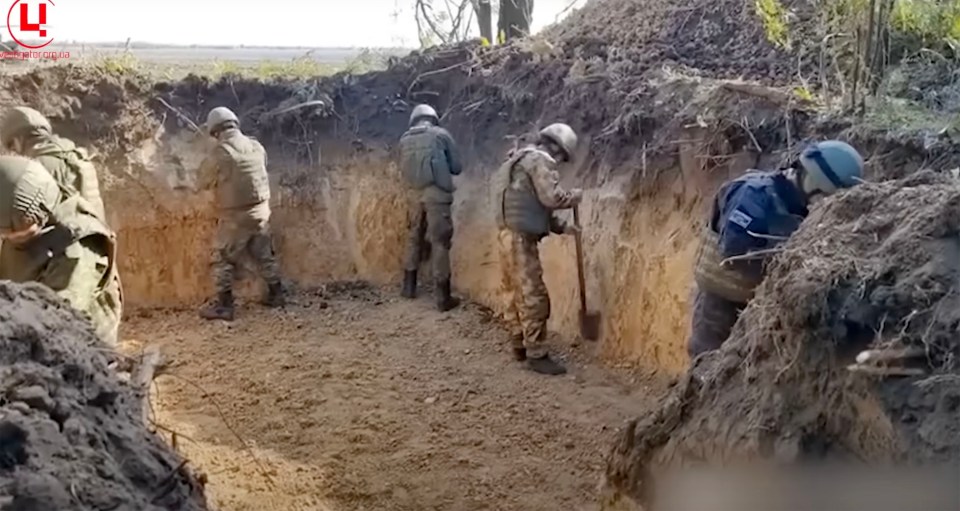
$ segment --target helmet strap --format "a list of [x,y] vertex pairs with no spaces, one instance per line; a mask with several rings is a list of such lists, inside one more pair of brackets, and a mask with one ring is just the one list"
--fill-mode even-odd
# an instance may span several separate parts
[[809,152],[807,156],[817,164],[823,174],[831,183],[836,189],[844,188],[843,184],[832,168],[823,157],[819,150],[814,150]]

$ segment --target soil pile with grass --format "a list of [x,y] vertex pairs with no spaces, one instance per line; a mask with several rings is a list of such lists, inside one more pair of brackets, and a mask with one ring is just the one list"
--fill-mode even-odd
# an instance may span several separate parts
[[[716,464],[745,460],[764,460],[788,464],[811,461],[904,462],[914,464],[953,463],[960,459],[960,293],[960,183],[954,177],[925,171],[901,180],[859,186],[816,209],[772,264],[771,272],[722,349],[697,359],[691,372],[674,388],[661,409],[628,425],[609,457],[608,480],[612,487],[642,503],[651,501],[655,475],[681,461],[696,460]],[[910,367],[924,370],[922,375],[886,378],[847,370],[863,349],[917,347],[923,353]]]
[[0,509],[25,511],[118,509],[199,511],[207,509],[201,487],[183,466],[181,458],[142,425],[139,399],[128,385],[121,383],[108,365],[107,350],[80,315],[46,288],[33,284],[22,286],[3,281],[0,285],[0,491]]
[[[799,71],[814,64],[810,58],[798,63],[796,45],[778,45],[771,42],[754,2],[730,0],[676,2],[668,0],[594,0],[547,32],[548,38],[559,43],[567,55],[607,61],[620,69],[621,74],[637,74],[665,64],[673,64],[713,78],[744,78],[779,84],[795,80]],[[786,31],[795,38],[806,31],[810,22],[800,2],[784,1],[783,8],[793,12]]]

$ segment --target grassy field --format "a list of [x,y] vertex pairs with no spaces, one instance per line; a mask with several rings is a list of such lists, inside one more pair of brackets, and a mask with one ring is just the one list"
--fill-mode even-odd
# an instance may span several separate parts
[[[65,44],[45,49],[56,52],[69,52],[69,58],[61,59],[60,62],[99,66],[111,72],[139,71],[160,79],[177,79],[192,73],[215,78],[230,73],[263,78],[302,77],[330,75],[342,71],[360,73],[384,68],[389,57],[406,55],[410,49],[394,48],[267,48],[263,47],[135,46],[127,48],[122,45]],[[14,72],[38,65],[53,65],[54,61],[23,60],[4,60],[5,71]]]

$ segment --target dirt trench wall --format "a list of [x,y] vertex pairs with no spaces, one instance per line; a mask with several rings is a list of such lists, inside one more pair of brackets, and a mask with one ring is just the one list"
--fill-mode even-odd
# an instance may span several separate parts
[[[750,167],[777,165],[786,149],[800,146],[806,113],[781,91],[657,72],[617,86],[587,78],[567,63],[507,54],[503,66],[486,74],[472,70],[468,54],[456,49],[404,58],[385,72],[293,82],[263,82],[229,78],[214,82],[194,77],[167,84],[69,67],[52,68],[0,81],[0,105],[31,103],[50,117],[56,130],[94,150],[111,225],[118,231],[125,296],[131,308],[195,306],[212,294],[211,263],[216,217],[210,192],[174,189],[180,184],[190,187],[211,140],[195,134],[184,117],[198,124],[211,107],[225,105],[239,113],[245,129],[268,148],[276,247],[285,276],[299,286],[311,286],[332,278],[361,278],[384,284],[399,282],[406,236],[407,198],[395,166],[394,148],[420,92],[443,113],[444,123],[461,145],[466,163],[454,204],[455,233],[453,255],[454,288],[476,301],[500,310],[498,261],[488,180],[510,147],[548,123],[566,120],[582,135],[581,154],[561,171],[563,185],[587,189],[583,207],[588,303],[603,314],[602,350],[611,360],[674,372],[684,369],[693,261],[706,208],[718,184]],[[573,239],[554,235],[542,243],[542,257],[553,310],[550,327],[569,339],[577,336],[578,295]],[[278,108],[315,98],[328,106],[275,116]],[[258,284],[249,278],[240,291],[250,297]],[[867,152],[890,153],[881,143]],[[831,126],[834,134],[850,126]]]
[[[587,192],[582,212],[585,234],[589,305],[604,312],[607,352],[615,358],[640,359],[652,366],[679,371],[686,363],[682,342],[685,337],[692,261],[697,245],[697,222],[715,180],[744,169],[733,168],[709,177],[692,158],[682,161],[678,174],[663,178],[659,194],[644,198],[628,198],[631,182],[627,173]],[[270,166],[275,243],[285,277],[301,286],[312,286],[330,279],[358,277],[385,284],[398,282],[402,271],[408,203],[390,153],[376,152],[325,157],[330,162],[319,167],[293,163],[277,163]],[[118,228],[125,294],[133,307],[175,307],[198,303],[213,294],[210,267],[216,220],[210,192],[176,191],[159,186],[140,193],[126,186],[107,193],[110,223]],[[491,169],[471,164],[459,180],[454,210],[456,231],[452,256],[454,285],[460,293],[499,311],[499,273],[496,234],[487,184]],[[569,338],[577,335],[579,302],[573,238],[557,236],[542,242],[542,257],[553,308],[550,328]],[[176,136],[154,151],[144,164],[160,181],[173,183],[184,170],[197,168],[205,145],[192,137]],[[184,167],[164,166],[159,153],[177,153]],[[249,278],[242,291],[248,296],[256,291]],[[577,186],[575,176],[565,175],[565,185]],[[429,265],[421,270],[429,282]]]

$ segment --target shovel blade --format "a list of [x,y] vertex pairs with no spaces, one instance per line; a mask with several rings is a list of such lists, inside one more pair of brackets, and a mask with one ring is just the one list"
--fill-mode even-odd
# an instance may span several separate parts
[[595,341],[599,339],[601,320],[600,314],[595,312],[581,312],[580,319],[581,335],[585,340]]

